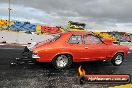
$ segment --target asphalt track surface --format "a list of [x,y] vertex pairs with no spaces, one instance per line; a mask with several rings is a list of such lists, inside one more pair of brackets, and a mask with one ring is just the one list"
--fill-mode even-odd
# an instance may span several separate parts
[[20,57],[22,50],[23,52],[24,47],[20,46],[0,46],[0,88],[106,88],[114,86],[123,85],[121,84],[99,84],[91,83],[93,84],[85,83],[84,85],[80,85],[77,81],[77,77],[78,67],[81,65],[86,70],[86,74],[130,74],[132,77],[132,53],[129,53],[127,57],[125,58],[124,63],[120,66],[113,66],[109,61],[105,62],[93,62],[77,63],[73,63],[73,64],[70,68],[63,70],[57,70],[52,67],[51,63],[39,63],[31,65],[26,64],[24,65],[10,66],[11,59],[13,59],[17,57]]

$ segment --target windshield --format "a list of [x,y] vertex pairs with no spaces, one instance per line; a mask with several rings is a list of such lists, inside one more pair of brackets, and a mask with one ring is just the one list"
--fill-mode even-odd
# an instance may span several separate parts
[[54,35],[53,37],[54,38],[50,40],[53,42],[60,38],[61,34],[56,34],[58,35]]

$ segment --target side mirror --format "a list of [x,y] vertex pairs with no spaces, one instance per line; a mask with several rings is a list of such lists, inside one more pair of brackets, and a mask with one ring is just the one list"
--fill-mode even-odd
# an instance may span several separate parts
[[111,40],[106,39],[102,39],[103,42],[107,45],[112,45],[113,43],[113,41]]

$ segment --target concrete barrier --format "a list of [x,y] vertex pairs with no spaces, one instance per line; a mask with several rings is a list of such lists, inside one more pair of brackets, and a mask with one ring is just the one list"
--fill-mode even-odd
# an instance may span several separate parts
[[6,43],[13,43],[26,44],[34,42],[38,42],[46,40],[52,37],[51,35],[44,35],[30,34],[15,32],[7,32],[1,31],[0,34],[0,42],[6,41]]
[[132,49],[132,42],[120,42],[120,45],[123,45],[129,47],[129,49]]

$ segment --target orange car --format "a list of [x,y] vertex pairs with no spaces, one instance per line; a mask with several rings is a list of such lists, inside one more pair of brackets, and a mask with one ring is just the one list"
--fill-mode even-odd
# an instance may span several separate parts
[[117,45],[113,44],[111,40],[107,40],[101,39],[95,36],[91,33],[87,32],[67,32],[65,33],[58,34],[54,36],[53,37],[53,38],[42,42],[40,43],[35,44],[31,49],[30,47],[30,51],[32,51],[32,58],[35,58],[36,61],[41,62],[52,62],[53,66],[55,66],[55,68],[60,69],[65,68],[71,65],[73,61],[74,62],[92,61],[105,60],[111,60],[112,64],[118,66],[122,64],[124,58],[127,54],[129,49],[125,46]]

